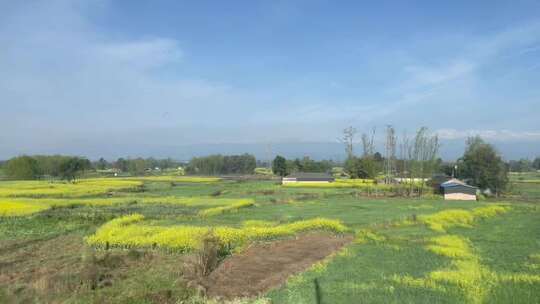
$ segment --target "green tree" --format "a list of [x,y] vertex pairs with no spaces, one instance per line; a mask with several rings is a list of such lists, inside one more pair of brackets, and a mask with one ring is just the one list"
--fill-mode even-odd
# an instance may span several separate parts
[[539,170],[540,170],[540,157],[536,157],[533,162],[532,165],[534,169]]
[[127,160],[123,158],[118,158],[118,160],[114,163],[113,167],[117,169],[118,169],[123,172],[127,172],[129,169],[129,167],[128,160]]
[[95,167],[99,170],[104,170],[108,168],[109,167],[109,163],[103,158],[100,158],[96,163]]
[[378,169],[377,164],[372,157],[368,156],[362,157],[361,158],[352,156],[348,158],[345,162],[344,167],[345,172],[352,178],[367,178],[372,179],[376,177]]
[[29,156],[24,155],[20,156],[10,159],[7,163],[5,167],[6,173],[10,178],[16,179],[20,179],[24,180],[33,179],[37,178],[39,174],[39,169],[37,161],[33,158]]
[[508,183],[507,171],[506,166],[502,159],[492,145],[485,142],[478,136],[472,137],[467,140],[467,148],[462,158],[460,159],[458,167],[459,176],[461,177],[470,179],[472,184],[482,189],[489,189],[498,195],[505,189]]
[[286,159],[283,157],[279,155],[277,156],[276,156],[272,163],[272,169],[273,173],[282,177],[287,175],[287,168]]
[[141,175],[145,173],[145,171],[148,167],[147,161],[145,159],[141,158],[135,158],[137,159],[128,160],[128,170],[131,174],[136,175]]
[[75,157],[70,157],[60,164],[60,174],[61,178],[69,181],[73,181],[83,172],[91,167],[91,164],[89,160],[85,158]]

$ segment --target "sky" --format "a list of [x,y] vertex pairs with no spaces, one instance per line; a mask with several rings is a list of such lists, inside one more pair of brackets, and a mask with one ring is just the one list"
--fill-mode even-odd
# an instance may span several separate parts
[[30,0],[20,1],[0,0],[0,160],[21,154],[55,153],[85,155],[89,157],[152,156],[182,159],[215,152],[234,153],[245,151],[263,155],[281,153],[287,156],[316,155],[320,158],[341,158],[345,153],[338,141],[344,128],[353,126],[362,133],[377,127],[379,143],[386,125],[391,124],[402,134],[426,126],[442,140],[441,155],[446,159],[456,159],[462,152],[467,136],[479,135],[496,146],[505,158],[534,157],[540,154],[540,1],[329,1],[256,1]]

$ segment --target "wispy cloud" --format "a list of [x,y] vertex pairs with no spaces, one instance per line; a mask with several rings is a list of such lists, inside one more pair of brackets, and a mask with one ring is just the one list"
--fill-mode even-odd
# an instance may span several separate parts
[[516,140],[521,141],[540,141],[540,131],[522,131],[500,130],[467,130],[445,129],[440,129],[435,132],[442,139],[454,140],[457,139],[464,139],[473,136],[479,136],[485,139],[492,141],[512,141]]
[[[2,22],[4,30],[0,30],[0,40],[4,46],[0,60],[0,99],[10,104],[0,115],[4,122],[20,126],[43,125],[60,130],[71,129],[74,134],[85,128],[120,129],[127,127],[119,126],[114,121],[126,115],[139,126],[168,126],[214,118],[226,114],[231,110],[225,102],[233,100],[237,104],[243,104],[244,98],[240,92],[233,91],[229,85],[192,77],[180,77],[174,74],[168,75],[158,71],[165,69],[182,71],[185,53],[177,39],[162,36],[129,38],[110,34],[93,25],[84,14],[84,6],[71,1],[52,0],[45,2],[29,1],[14,8],[9,18]],[[164,111],[169,113],[167,120],[162,119]],[[96,118],[103,122],[95,125]],[[217,110],[209,113],[208,109]],[[44,116],[44,109],[49,113]]]
[[[533,115],[539,108],[532,103],[539,98],[532,88],[539,82],[526,74],[530,88],[519,90],[507,84],[505,96],[493,79],[513,67],[513,75],[521,75],[520,67],[508,66],[499,71],[486,71],[512,56],[537,56],[540,39],[540,23],[528,23],[478,36],[463,32],[458,43],[441,50],[447,39],[444,33],[432,33],[427,42],[422,39],[399,40],[399,46],[371,45],[371,41],[342,41],[336,38],[336,53],[349,54],[339,44],[354,48],[361,44],[371,46],[362,51],[362,58],[345,67],[328,68],[324,63],[331,47],[319,54],[314,47],[311,66],[269,66],[264,58],[286,58],[293,41],[289,36],[283,50],[253,49],[253,58],[235,62],[217,47],[200,57],[192,48],[199,40],[190,41],[159,33],[122,32],[96,25],[87,13],[106,14],[111,1],[29,0],[9,3],[0,13],[0,120],[2,127],[9,126],[10,132],[0,132],[1,145],[36,151],[41,147],[92,139],[98,142],[111,138],[155,144],[178,141],[184,144],[203,142],[334,141],[344,127],[352,125],[360,129],[390,123],[410,131],[424,124],[439,130],[441,137],[460,138],[475,134],[496,140],[539,140],[537,132],[515,131],[535,129],[529,117],[527,126],[519,125],[521,120],[507,122],[503,102],[514,105],[519,100],[533,100],[521,106],[525,115]],[[305,13],[299,3],[292,5],[285,1],[276,8],[279,20],[289,21],[279,26],[296,26],[293,21]],[[238,65],[268,65],[268,69],[260,74],[227,74],[227,67]],[[532,59],[525,65],[532,74],[539,67]],[[212,67],[199,68],[198,64],[212,56]],[[249,87],[251,77],[260,81],[254,87]],[[458,131],[451,122],[459,122]],[[321,33],[310,32],[313,37]]]

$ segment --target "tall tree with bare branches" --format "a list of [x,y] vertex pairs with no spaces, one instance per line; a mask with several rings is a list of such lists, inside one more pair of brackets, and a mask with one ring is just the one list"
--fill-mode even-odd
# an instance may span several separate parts
[[385,154],[385,183],[391,183],[392,176],[394,175],[396,169],[395,165],[396,159],[396,148],[397,138],[395,133],[395,129],[390,125],[387,125],[386,133]]
[[354,157],[354,139],[357,132],[357,130],[351,126],[349,127],[344,129],[343,132],[343,137],[341,140],[345,145],[346,154],[348,159]]

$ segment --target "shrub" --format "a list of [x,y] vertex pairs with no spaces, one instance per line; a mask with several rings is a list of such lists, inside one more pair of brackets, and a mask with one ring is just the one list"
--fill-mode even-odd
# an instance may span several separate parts
[[196,250],[194,262],[191,264],[192,268],[192,272],[199,280],[207,276],[218,266],[220,258],[220,254],[222,251],[222,247],[220,243],[219,238],[215,236],[212,230],[209,230],[202,238],[201,242],[201,246]]

